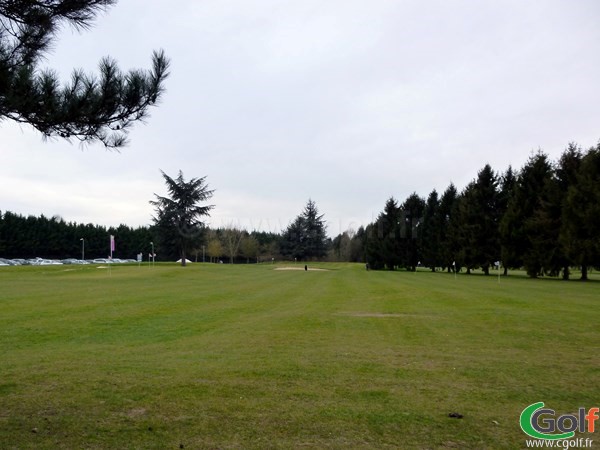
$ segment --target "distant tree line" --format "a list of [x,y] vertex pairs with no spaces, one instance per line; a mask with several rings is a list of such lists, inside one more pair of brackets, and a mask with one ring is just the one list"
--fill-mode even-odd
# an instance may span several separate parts
[[[158,209],[153,226],[133,228],[123,225],[108,228],[97,225],[66,222],[58,217],[26,217],[10,212],[0,212],[0,257],[11,258],[41,257],[59,259],[79,256],[84,238],[87,259],[107,256],[109,252],[109,235],[116,236],[116,258],[134,258],[141,252],[146,261],[153,245],[158,261],[175,261],[182,256],[181,236],[185,237],[184,255],[192,261],[235,263],[252,263],[282,259],[304,261],[324,259],[367,263],[371,269],[403,269],[414,271],[419,266],[437,270],[455,271],[481,269],[486,275],[495,267],[504,271],[524,268],[530,277],[547,276],[569,278],[571,267],[580,268],[582,279],[587,279],[588,269],[600,267],[600,144],[584,152],[575,144],[570,144],[557,161],[552,161],[541,151],[533,154],[518,172],[510,167],[502,174],[485,165],[461,192],[451,183],[440,196],[434,188],[426,199],[413,192],[401,204],[393,197],[389,198],[375,221],[357,230],[349,230],[332,239],[327,238],[324,216],[320,214],[314,201],[309,200],[304,209],[281,233],[248,231],[232,226],[210,229],[201,222],[180,215],[188,209],[176,204],[174,217],[165,209]],[[185,182],[181,173],[177,179],[165,178],[179,194],[171,197],[187,198],[187,188],[208,192],[203,177]],[[163,198],[156,196],[155,205],[165,206]]]
[[68,222],[57,216],[49,218],[42,216],[24,216],[7,211],[0,214],[0,256],[7,258],[32,258],[39,257],[55,259],[76,258],[82,258],[82,249],[85,249],[85,259],[106,258],[110,253],[110,235],[114,235],[116,239],[115,258],[135,258],[138,253],[149,253],[151,249],[150,243],[154,238],[152,231],[149,227],[132,228],[125,225],[107,228],[103,226]]
[[331,241],[326,235],[326,226],[323,217],[319,212],[315,202],[309,199],[302,213],[296,217],[281,234],[270,232],[248,232],[232,226],[208,231],[207,239],[207,249],[209,258],[213,261],[244,262],[254,262],[274,260],[287,260],[306,261],[322,259],[326,257],[331,246]]
[[[113,227],[67,222],[60,217],[24,216],[9,211],[2,213],[0,210],[0,257],[11,259],[16,258],[28,259],[38,257],[53,259],[82,258],[82,249],[85,248],[85,259],[106,258],[110,253],[110,235],[115,236],[116,247],[112,257],[124,259],[135,259],[138,253],[142,253],[145,262],[154,247],[157,261],[177,261],[180,257],[179,248],[174,244],[172,230],[164,233],[162,228],[157,225],[134,228],[124,225]],[[233,226],[212,229],[204,227],[194,235],[190,246],[187,251],[187,258],[194,262],[253,263],[285,259],[293,261],[293,256],[284,250],[289,244],[284,243],[282,234],[272,232],[256,231],[250,232]]]
[[[98,225],[68,222],[57,216],[49,218],[44,216],[24,216],[8,211],[0,213],[0,258],[33,258],[38,257],[54,259],[82,258],[82,250],[85,249],[85,259],[106,258],[110,253],[110,235],[115,236],[116,247],[112,257],[124,259],[135,259],[139,253],[143,253],[143,260],[146,261],[154,246],[157,261],[175,261],[180,257],[179,250],[169,239],[172,235],[161,236],[161,229],[156,226],[145,226],[134,228],[122,224],[117,227],[106,227]],[[252,233],[233,227],[212,230],[204,227],[193,241],[193,245],[186,256],[193,261],[202,261],[203,256],[206,262],[254,262],[282,258],[280,251],[281,235],[274,233],[253,231]]]
[[366,262],[370,268],[394,270],[401,268],[413,271],[420,265],[435,270],[459,271],[463,268],[468,272],[480,267],[486,275],[495,266],[501,264],[502,270],[524,268],[530,277],[545,275],[569,279],[571,267],[580,267],[582,279],[587,279],[589,267],[600,267],[600,144],[584,152],[575,144],[570,144],[557,161],[551,161],[541,150],[531,156],[520,171],[516,172],[510,167],[503,173],[495,173],[488,164],[480,170],[477,175],[460,193],[452,183],[441,195],[434,189],[425,200],[413,192],[401,205],[393,197],[388,200],[376,221],[357,231],[343,233],[333,240],[333,251],[340,259]]

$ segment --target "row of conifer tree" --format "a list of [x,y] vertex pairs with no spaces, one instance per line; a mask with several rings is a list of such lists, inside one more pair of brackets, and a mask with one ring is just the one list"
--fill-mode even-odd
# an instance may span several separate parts
[[569,279],[571,268],[576,267],[581,270],[581,278],[586,280],[589,268],[600,267],[600,144],[585,151],[572,142],[556,162],[541,151],[535,152],[518,172],[509,167],[504,173],[497,173],[487,164],[460,193],[452,183],[441,195],[434,189],[425,200],[414,192],[401,204],[392,197],[386,203],[384,209],[373,223],[351,235],[345,233],[334,239],[333,246],[338,255],[350,260],[365,259],[371,269],[415,269],[419,266],[450,271],[459,270],[471,271],[480,268],[487,274],[495,267],[507,274],[508,269],[524,268],[529,276],[560,276]]

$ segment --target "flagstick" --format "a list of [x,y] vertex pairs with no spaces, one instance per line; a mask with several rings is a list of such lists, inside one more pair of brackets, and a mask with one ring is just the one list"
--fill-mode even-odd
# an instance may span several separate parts
[[500,273],[501,267],[502,265],[500,261],[498,263],[498,282],[500,285]]
[[110,248],[109,269],[109,274],[111,277],[112,273],[112,261],[113,257],[114,241],[114,236],[112,235],[110,235],[110,240],[109,244]]

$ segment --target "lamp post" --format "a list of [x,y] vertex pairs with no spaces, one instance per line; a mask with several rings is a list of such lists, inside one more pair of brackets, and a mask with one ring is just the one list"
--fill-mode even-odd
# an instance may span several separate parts
[[85,261],[85,242],[84,238],[79,239],[81,240],[82,244],[82,261]]

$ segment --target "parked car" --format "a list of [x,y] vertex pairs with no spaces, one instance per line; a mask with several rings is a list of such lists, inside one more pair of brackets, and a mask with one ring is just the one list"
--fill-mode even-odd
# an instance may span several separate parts
[[97,258],[93,260],[92,259],[92,263],[97,264],[104,264],[112,262],[107,258]]
[[64,264],[79,264],[79,260],[72,258],[62,259],[61,262]]
[[31,260],[30,259],[31,265],[61,265],[63,264],[59,261],[47,259],[43,259],[38,257],[38,258]]
[[45,259],[41,259],[39,265],[62,265],[62,262],[54,260]]

